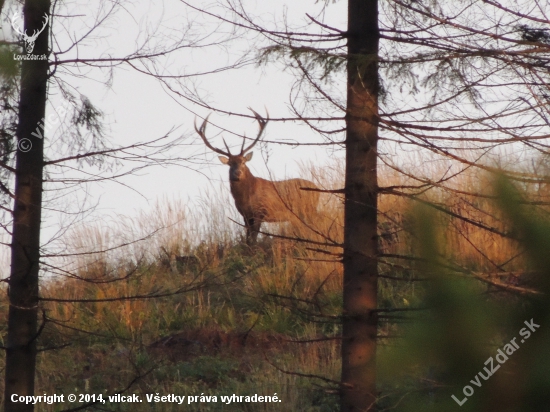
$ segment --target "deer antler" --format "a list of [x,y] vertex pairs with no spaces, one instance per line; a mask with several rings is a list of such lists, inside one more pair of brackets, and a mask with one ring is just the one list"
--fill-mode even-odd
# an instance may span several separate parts
[[194,126],[196,131],[202,139],[206,146],[213,151],[219,154],[230,157],[232,156],[226,143],[224,139],[224,141],[225,147],[226,145],[227,152],[224,152],[223,150],[216,148],[209,143],[205,135],[205,130],[208,123],[208,119],[210,115],[208,115],[205,119],[199,129],[198,127],[197,129],[196,120]]
[[35,41],[40,33],[44,30],[48,23],[49,19],[47,15],[46,13],[44,16],[45,21],[41,29],[39,30],[34,30],[32,36],[30,36],[29,40]]
[[21,31],[15,23],[18,17],[19,13],[15,13],[12,18],[11,21],[12,26],[14,30],[15,31],[22,36],[26,36],[26,33],[22,32]]
[[47,14],[44,15],[44,23],[41,29],[38,30],[34,29],[32,36],[27,35],[26,30],[21,31],[21,30],[16,23],[19,13],[15,13],[11,20],[11,23],[14,31],[22,36],[25,43],[25,47],[28,54],[32,53],[34,48],[35,42],[38,36],[46,27],[49,21],[49,18]]
[[17,18],[18,20],[19,13],[15,13],[11,20],[11,21],[13,29],[19,34],[25,38],[25,40],[32,41],[36,40],[36,39],[40,33],[44,30],[49,21],[49,18],[47,14],[44,15],[44,19],[45,19],[44,23],[41,29],[39,30],[34,30],[32,36],[28,36],[26,33],[26,30],[22,31],[19,29],[17,24],[16,23]]
[[243,139],[243,143],[241,149],[240,155],[243,155],[248,151],[254,147],[254,146],[259,140],[269,120],[269,114],[266,109],[267,117],[266,119],[265,119],[255,111],[253,109],[249,108],[249,109],[254,115],[259,124],[260,128],[260,129],[257,136],[251,144],[245,149],[244,146],[245,142]]

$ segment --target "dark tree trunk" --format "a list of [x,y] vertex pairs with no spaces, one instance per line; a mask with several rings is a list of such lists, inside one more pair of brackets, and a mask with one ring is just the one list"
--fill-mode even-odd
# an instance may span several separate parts
[[[32,411],[34,405],[11,401],[12,394],[27,396],[34,395],[34,384],[36,357],[37,321],[39,284],[38,280],[42,190],[43,158],[43,140],[31,135],[42,121],[45,115],[47,88],[48,64],[47,60],[22,61],[19,112],[19,121],[16,134],[19,148],[16,155],[15,198],[13,214],[13,229],[11,249],[11,271],[9,281],[9,309],[5,380],[5,411]],[[24,6],[24,26],[28,34],[43,27],[45,14],[49,16],[50,0],[26,0]],[[33,55],[48,55],[49,24],[36,40]]]
[[349,0],[348,21],[348,82],[346,123],[347,129],[346,144],[344,256],[342,371],[341,412],[373,411],[376,399],[376,350],[377,318],[375,310],[377,306],[377,243],[377,153],[378,131],[378,47],[379,37],[377,0]]

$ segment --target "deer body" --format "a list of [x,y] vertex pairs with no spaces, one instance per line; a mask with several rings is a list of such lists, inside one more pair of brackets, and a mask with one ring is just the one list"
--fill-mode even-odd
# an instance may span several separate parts
[[320,192],[301,189],[317,189],[316,185],[310,181],[302,179],[291,179],[279,181],[272,181],[257,177],[251,173],[246,164],[252,157],[252,153],[244,154],[257,143],[268,121],[253,111],[256,118],[260,124],[260,131],[257,137],[249,147],[244,150],[244,142],[239,155],[232,155],[226,145],[227,152],[212,147],[208,142],[204,134],[207,122],[207,118],[200,129],[195,129],[209,148],[225,156],[219,156],[220,161],[230,167],[229,174],[231,191],[237,209],[244,219],[245,226],[247,230],[246,238],[248,244],[256,241],[262,222],[283,222],[304,219],[307,215],[316,211]]
[[253,176],[249,170],[248,175],[244,180],[230,182],[231,191],[237,209],[244,219],[247,230],[247,241],[255,242],[263,222],[285,222],[305,218],[307,212],[316,210],[320,193],[301,190],[301,188],[317,188],[312,182],[302,179],[292,179],[280,181],[271,181]]

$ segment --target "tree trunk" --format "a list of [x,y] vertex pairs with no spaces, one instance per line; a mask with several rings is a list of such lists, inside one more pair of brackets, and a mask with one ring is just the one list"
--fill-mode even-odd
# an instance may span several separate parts
[[377,0],[348,0],[348,81],[346,125],[347,129],[346,144],[344,254],[343,319],[341,412],[373,411],[376,399],[376,346],[377,324],[377,256],[378,250],[377,227],[377,159],[378,125],[378,47],[379,37]]
[[[11,401],[12,395],[34,396],[34,383],[36,359],[37,320],[39,284],[38,280],[42,190],[43,158],[43,140],[31,135],[42,121],[45,115],[47,92],[48,64],[47,60],[23,60],[21,68],[21,82],[19,112],[19,121],[16,133],[18,144],[16,158],[15,195],[13,214],[13,228],[11,250],[11,271],[9,281],[9,306],[5,380],[5,412],[33,411],[33,405]],[[26,0],[24,6],[24,25],[27,34],[42,28],[45,14],[49,16],[50,0]],[[33,54],[38,55],[48,55],[49,24],[36,39]]]

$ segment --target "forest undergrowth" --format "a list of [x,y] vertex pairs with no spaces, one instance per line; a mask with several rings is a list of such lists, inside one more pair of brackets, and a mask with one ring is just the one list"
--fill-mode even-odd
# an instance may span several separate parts
[[[135,411],[182,411],[176,403],[148,402],[145,395],[217,396],[217,402],[184,401],[186,411],[281,411],[336,411],[338,407],[340,312],[342,304],[342,197],[337,194],[323,194],[314,220],[292,224],[268,225],[262,229],[274,235],[261,235],[258,244],[250,247],[243,242],[244,229],[232,221],[241,222],[227,194],[212,191],[204,194],[197,208],[177,200],[162,200],[150,211],[135,218],[116,217],[116,224],[75,226],[64,241],[68,254],[44,264],[41,287],[41,329],[36,383],[38,394],[101,394],[107,402],[90,406],[90,410]],[[412,211],[417,203],[429,204],[437,211],[430,220],[440,255],[455,276],[471,279],[474,292],[493,301],[511,299],[505,290],[529,291],[522,278],[526,264],[521,247],[510,236],[495,199],[484,191],[490,176],[474,175],[457,177],[454,192],[434,187],[421,195],[393,189],[409,186],[410,181],[388,170],[382,175],[380,186],[394,188],[379,195],[379,308],[379,335],[380,353],[396,345],[407,322],[406,310],[422,307],[426,295],[424,270],[419,267],[418,240]],[[321,187],[329,189],[341,187],[338,167],[307,168],[303,171]],[[235,395],[277,396],[281,402],[223,403],[220,397]],[[109,396],[137,394],[143,403],[108,402]],[[0,325],[6,325],[7,301],[5,292],[0,301]],[[392,387],[383,403],[396,406],[401,395]],[[69,410],[68,404],[40,405],[40,411]],[[7,332],[1,330],[2,346]],[[405,390],[417,387],[411,383]]]

